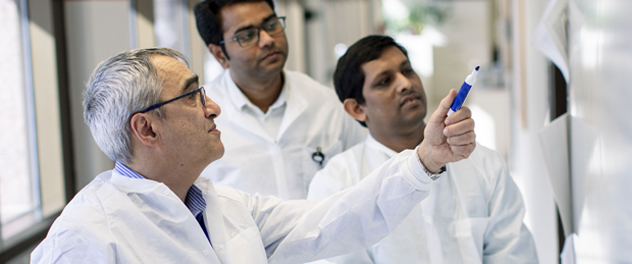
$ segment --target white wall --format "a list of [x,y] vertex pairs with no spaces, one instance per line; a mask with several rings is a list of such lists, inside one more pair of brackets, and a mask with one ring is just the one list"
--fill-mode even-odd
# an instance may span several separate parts
[[450,89],[459,89],[467,75],[471,73],[472,69],[477,65],[485,67],[490,64],[492,57],[492,44],[490,18],[490,5],[489,1],[454,1],[451,5],[450,17],[436,29],[445,35],[446,39],[446,43],[442,46],[434,48],[434,73],[432,86],[433,90],[429,92],[429,100],[436,104],[431,106],[437,106],[441,99],[446,96]]
[[306,6],[310,9],[316,12],[317,17],[313,20],[306,23],[306,27],[309,31],[306,36],[307,42],[306,58],[308,62],[307,72],[316,80],[327,86],[333,87],[332,80],[334,70],[337,62],[337,58],[334,53],[334,46],[339,43],[345,44],[348,47],[363,37],[371,34],[375,34],[377,22],[378,24],[381,18],[374,15],[375,10],[380,10],[381,1],[377,0],[308,0]]
[[435,109],[442,98],[446,96],[450,89],[459,89],[465,78],[472,70],[477,65],[482,67],[479,77],[474,89],[468,97],[466,104],[473,110],[473,117],[476,122],[477,142],[495,150],[503,157],[507,158],[509,146],[510,129],[509,116],[509,91],[503,87],[497,87],[491,83],[486,83],[483,79],[492,77],[485,74],[493,74],[492,63],[493,39],[492,10],[491,1],[457,1],[450,4],[450,17],[436,29],[446,36],[444,45],[434,47],[433,61],[434,73],[428,82],[424,80],[424,86],[428,99],[428,109]]
[[130,1],[65,1],[65,20],[67,43],[69,81],[72,113],[71,118],[73,134],[73,142],[75,163],[76,187],[78,191],[102,171],[113,169],[114,163],[97,146],[88,127],[83,121],[82,95],[86,84],[92,72],[100,62],[115,54],[131,48],[129,17]]
[[513,176],[521,190],[525,199],[526,211],[525,222],[534,236],[539,257],[541,263],[558,263],[557,228],[557,216],[552,189],[549,181],[537,136],[537,132],[543,127],[548,117],[548,62],[545,58],[532,44],[532,36],[544,10],[547,0],[512,0],[513,24],[513,54],[512,109],[511,115],[512,125],[512,149],[510,155],[510,168]]

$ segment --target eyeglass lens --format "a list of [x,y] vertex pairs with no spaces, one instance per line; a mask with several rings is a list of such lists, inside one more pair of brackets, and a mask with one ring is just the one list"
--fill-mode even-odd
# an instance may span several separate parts
[[206,106],[205,103],[206,97],[206,93],[204,87],[200,87],[200,97],[203,108],[204,107]]
[[283,18],[277,18],[265,24],[258,28],[254,28],[244,31],[243,31],[236,35],[236,38],[240,46],[244,47],[252,45],[258,42],[260,37],[259,29],[263,29],[266,33],[270,35],[274,35],[279,33],[283,31],[284,27],[284,23]]

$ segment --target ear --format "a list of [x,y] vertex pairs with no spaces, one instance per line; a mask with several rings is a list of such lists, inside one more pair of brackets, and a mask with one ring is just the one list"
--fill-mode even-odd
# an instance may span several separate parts
[[133,136],[135,138],[141,143],[148,146],[154,146],[158,144],[157,135],[153,127],[152,119],[146,116],[150,114],[138,113],[132,116],[130,120],[130,125]]
[[356,99],[348,98],[343,103],[343,104],[345,111],[355,119],[362,122],[366,122],[366,118],[367,118],[366,114],[363,108],[360,104],[357,103]]
[[226,57],[220,45],[210,44],[208,46],[209,50],[211,53],[216,59],[224,69],[228,69],[229,67],[228,59]]

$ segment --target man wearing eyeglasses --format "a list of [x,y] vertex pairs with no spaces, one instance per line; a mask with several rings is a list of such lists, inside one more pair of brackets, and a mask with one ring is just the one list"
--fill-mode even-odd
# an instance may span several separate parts
[[435,113],[435,123],[426,128],[427,138],[421,146],[398,155],[357,185],[318,203],[302,200],[287,201],[271,196],[253,195],[228,187],[215,186],[210,179],[199,176],[207,165],[220,159],[224,151],[220,135],[230,136],[215,121],[222,111],[199,86],[197,76],[188,69],[186,59],[178,52],[164,47],[127,51],[114,56],[100,64],[89,79],[84,96],[84,118],[101,150],[116,162],[114,170],[101,173],[72,199],[51,227],[47,236],[31,255],[31,263],[230,263],[234,264],[301,263],[351,252],[371,245],[389,233],[426,196],[433,181],[425,170],[436,171],[446,163],[467,158],[474,148],[474,124],[469,115],[445,116],[456,93],[450,94]]
[[285,33],[285,18],[275,15],[273,1],[221,0],[209,0],[198,3],[195,8],[198,30],[213,55],[226,71],[209,84],[205,85],[211,98],[221,106],[224,114],[216,120],[226,133],[223,139],[226,151],[223,159],[211,164],[201,176],[210,177],[215,183],[228,185],[252,193],[278,196],[285,199],[305,199],[307,192],[307,187],[314,174],[325,165],[329,158],[361,141],[366,135],[366,131],[345,113],[333,90],[318,83],[302,73],[283,70],[288,54],[288,45]]

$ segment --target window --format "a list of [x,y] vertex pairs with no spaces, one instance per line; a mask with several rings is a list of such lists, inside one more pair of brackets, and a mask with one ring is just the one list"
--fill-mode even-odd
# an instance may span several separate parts
[[[63,156],[61,142],[59,95],[54,39],[52,25],[52,7],[50,2],[34,5],[31,10],[27,9],[27,0],[0,0],[0,66],[0,160],[0,262],[16,251],[11,249],[21,248],[43,234],[57,214],[66,202],[64,183]],[[29,13],[33,15],[33,19],[29,19]]]
[[0,32],[4,32],[0,42],[0,83],[4,84],[0,95],[0,128],[2,132],[0,139],[0,190],[0,230],[2,242],[13,237],[42,218],[39,194],[39,188],[34,116],[33,94],[28,81],[28,75],[24,47],[27,43],[22,24],[21,5],[15,0],[0,0]]

